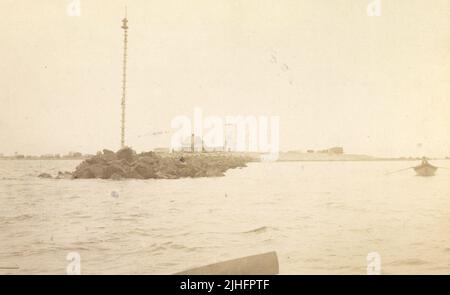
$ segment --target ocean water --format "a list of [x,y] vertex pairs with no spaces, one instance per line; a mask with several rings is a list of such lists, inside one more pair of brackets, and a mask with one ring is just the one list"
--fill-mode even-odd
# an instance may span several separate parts
[[[435,177],[424,178],[415,176],[412,170],[389,175],[385,173],[416,164],[415,162],[302,162],[252,163],[246,168],[227,171],[226,177],[170,180],[64,180],[42,179],[36,177],[39,173],[73,170],[80,161],[59,160],[47,161],[9,160],[0,162],[0,274],[65,274],[69,262],[66,258],[69,252],[78,252],[81,256],[81,274],[169,274],[193,267],[274,250],[278,254],[281,274],[366,274],[368,253],[377,252],[381,256],[381,274],[450,274],[450,170],[440,169]],[[450,167],[450,161],[434,161],[437,166]]]

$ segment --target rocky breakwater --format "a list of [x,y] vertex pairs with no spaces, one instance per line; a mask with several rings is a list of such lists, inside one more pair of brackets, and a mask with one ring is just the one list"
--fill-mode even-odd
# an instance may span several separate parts
[[72,179],[87,179],[94,178],[119,180],[120,179],[173,179],[191,177],[215,177],[224,176],[224,173],[229,169],[245,167],[247,163],[254,160],[250,157],[233,155],[200,153],[196,154],[185,153],[181,154],[174,153],[162,155],[151,152],[146,152],[138,154],[133,150],[129,148],[124,148],[116,152],[106,150],[93,157],[82,162],[72,174]]

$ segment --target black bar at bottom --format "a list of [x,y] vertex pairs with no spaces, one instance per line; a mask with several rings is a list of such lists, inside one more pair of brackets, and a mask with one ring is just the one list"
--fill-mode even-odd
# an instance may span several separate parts
[[449,287],[449,276],[295,276],[291,275],[265,276],[185,276],[178,275],[166,276],[157,275],[153,276],[86,276],[0,276],[0,283],[3,288],[11,287],[15,292],[20,291],[46,291],[65,292],[84,294],[86,291],[103,293],[108,289],[128,295],[132,292],[142,294],[259,294],[310,294],[310,291],[325,291],[329,292],[342,291],[349,291],[361,294],[398,290],[399,291],[413,290],[430,292],[434,288]]

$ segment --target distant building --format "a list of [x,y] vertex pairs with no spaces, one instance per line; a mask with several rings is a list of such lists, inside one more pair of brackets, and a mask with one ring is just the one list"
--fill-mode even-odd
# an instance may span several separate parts
[[307,150],[307,153],[314,153],[314,150]]
[[43,154],[45,155],[41,155],[40,158],[43,159],[58,159],[60,158],[60,154]]
[[331,154],[340,155],[344,153],[344,149],[341,147],[333,147],[328,149],[317,151],[320,153]]
[[78,152],[69,152],[68,154],[63,157],[68,158],[78,158],[82,157],[82,153]]
[[291,150],[287,151],[287,153],[303,153],[303,151],[301,150]]
[[333,147],[329,149],[328,148],[328,153],[335,154],[344,154],[344,150],[343,147]]
[[176,151],[189,152],[200,152],[204,150],[204,144],[202,138],[198,137],[193,134],[191,136],[185,139],[182,143],[180,148],[176,149],[174,150]]
[[41,155],[40,158],[45,159],[49,159],[53,157],[53,155],[49,154],[43,154],[45,155]]
[[[204,147],[203,151],[206,152],[225,152],[226,150],[224,146],[210,147],[204,146]],[[232,149],[228,150],[228,151],[232,151],[230,150]]]
[[[226,149],[225,145],[223,146],[209,146],[203,141],[201,137],[193,135],[191,135],[183,140],[181,146],[172,150],[174,152],[222,152],[226,151]],[[153,150],[156,152],[167,152],[170,150],[166,149],[158,148]]]

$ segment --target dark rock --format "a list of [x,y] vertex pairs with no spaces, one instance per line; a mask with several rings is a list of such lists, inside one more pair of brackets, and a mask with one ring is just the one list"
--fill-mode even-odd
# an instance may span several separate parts
[[55,177],[58,179],[71,179],[73,177],[72,173],[66,171],[64,172],[59,171],[57,176]]
[[121,160],[125,160],[128,162],[132,162],[134,157],[135,153],[131,148],[127,147],[123,148],[116,153],[117,158]]
[[101,164],[94,164],[88,168],[91,172],[93,174],[94,178],[106,178],[105,175],[105,166]]
[[139,155],[139,156],[144,157],[150,157],[155,158],[153,157],[158,157],[154,152],[150,151],[151,152],[144,152]]
[[147,179],[152,178],[156,178],[156,175],[154,170],[153,167],[144,165],[142,164],[137,164],[136,166],[132,168],[132,172],[141,176],[142,178]]
[[224,176],[223,170],[222,172],[220,169],[216,168],[211,168],[213,169],[208,169],[205,174],[206,174],[206,177],[219,177]]
[[111,162],[112,161],[117,160],[117,158],[116,154],[112,151],[105,149],[104,148],[103,153],[101,156],[101,159],[107,162]]
[[102,178],[108,179],[112,177],[112,175],[116,174],[122,177],[123,177],[126,175],[126,171],[125,170],[122,166],[114,163],[110,163],[112,164],[107,164],[107,165],[103,170],[103,174]]
[[42,173],[38,175],[38,177],[43,178],[48,178],[48,179],[53,177],[49,174],[47,173]]
[[103,149],[103,155],[105,155],[116,154],[112,151],[107,149]]
[[88,169],[77,169],[73,174],[73,178],[76,179],[89,179],[94,178],[94,174]]
[[127,173],[126,178],[133,179],[145,179],[139,172],[135,170],[132,170]]
[[93,178],[105,178],[104,175],[104,166],[98,162],[94,162],[94,164],[91,164],[87,163],[88,165],[82,163],[77,167],[75,172],[73,174],[73,178],[88,178],[86,179]]
[[121,180],[123,179],[122,175],[121,175],[114,173],[115,174],[111,175],[110,179],[113,180]]

